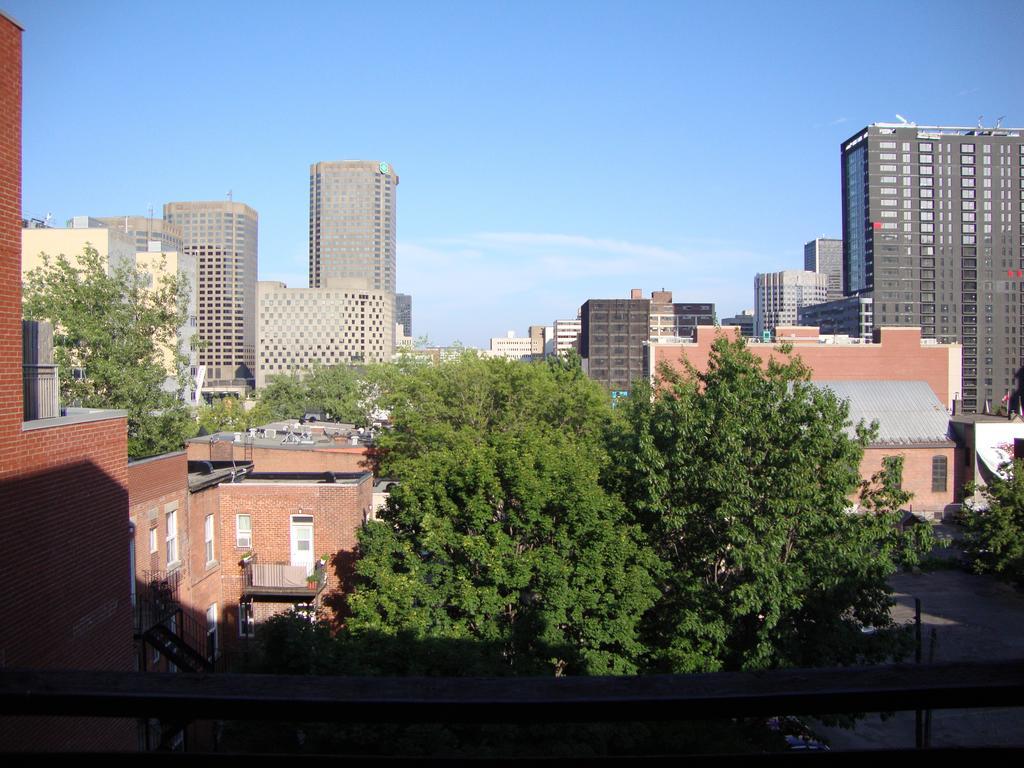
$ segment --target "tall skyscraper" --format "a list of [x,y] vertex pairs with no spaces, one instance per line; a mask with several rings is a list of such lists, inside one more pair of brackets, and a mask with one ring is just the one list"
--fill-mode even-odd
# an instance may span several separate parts
[[310,170],[309,287],[320,287],[327,278],[368,280],[371,288],[395,293],[396,287],[396,202],[398,177],[388,163],[372,161],[315,162]]
[[798,311],[804,307],[825,302],[828,294],[828,276],[819,273],[799,270],[785,270],[778,272],[757,274],[755,278],[755,305],[754,334],[758,339],[765,331],[773,332],[777,326],[789,326],[796,325],[798,321]]
[[842,181],[844,293],[873,297],[874,326],[921,326],[923,337],[963,344],[961,395],[964,411],[984,411],[986,404],[995,410],[1009,392],[1008,405],[1015,410],[1020,403],[1024,340],[1021,306],[1024,295],[1024,212],[1021,207],[1024,188],[1024,142],[1021,129],[925,126],[873,123],[841,144]]
[[256,336],[256,300],[258,257],[258,213],[246,204],[230,201],[206,202],[172,202],[164,205],[164,220],[180,228],[185,252],[194,255],[198,272],[197,321],[200,344],[198,363],[205,373],[204,390],[242,393],[254,383]]
[[399,293],[395,295],[395,323],[403,326],[404,335],[407,337],[412,337],[412,295]]
[[843,261],[842,240],[830,238],[818,238],[804,244],[804,270],[828,275],[828,301],[843,298],[843,286],[842,271]]

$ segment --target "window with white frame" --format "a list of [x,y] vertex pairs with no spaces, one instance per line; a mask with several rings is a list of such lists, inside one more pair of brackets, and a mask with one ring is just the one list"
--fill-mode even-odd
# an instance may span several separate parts
[[158,531],[155,525],[149,529],[149,550],[150,554],[158,553]]
[[255,626],[253,605],[251,601],[244,601],[239,603],[239,636],[245,638],[254,637],[255,633]]
[[211,563],[215,561],[214,540],[214,516],[212,514],[205,516],[204,527],[204,535],[206,562]]
[[177,507],[165,510],[166,522],[166,555],[167,565],[178,562],[177,521]]
[[252,549],[252,531],[251,516],[247,514],[236,515],[236,548]]

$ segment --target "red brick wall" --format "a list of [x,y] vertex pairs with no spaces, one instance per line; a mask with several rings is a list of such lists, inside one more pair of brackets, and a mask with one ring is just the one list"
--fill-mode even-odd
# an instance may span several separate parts
[[166,495],[180,496],[183,491],[187,489],[187,456],[183,450],[140,461],[129,463],[127,469],[127,479],[130,505],[133,509],[141,504]]
[[[313,450],[298,450],[282,448],[253,447],[251,455],[255,472],[357,472],[372,471],[369,466],[370,449],[364,446],[354,447],[339,447]],[[214,446],[212,459],[210,444],[206,442],[190,442],[187,447],[188,460],[228,460],[243,461],[247,459],[244,445],[219,440]]]
[[[921,345],[920,328],[886,328],[881,331],[879,344],[836,345],[798,342],[794,344],[793,354],[800,357],[811,370],[813,381],[850,380],[926,381],[943,404],[949,407],[953,394],[950,390],[951,353],[956,359],[957,353],[942,345]],[[710,356],[711,345],[720,330],[710,327],[699,327],[694,345],[652,345],[655,366],[665,363],[678,370],[682,370],[682,359],[687,359],[700,370],[705,370]],[[748,343],[747,349],[765,362],[772,355],[782,358],[775,344]]]
[[[126,420],[118,419],[34,430],[18,435],[0,446],[0,582],[3,586],[0,628],[0,661],[4,666],[61,669],[134,669],[129,548],[128,497],[126,482]],[[132,749],[136,745],[134,723],[108,720],[88,724],[75,720],[62,720],[59,727],[49,722],[0,723],[0,743],[11,749]]]
[[[902,488],[914,494],[908,505],[912,511],[932,519],[941,519],[953,510],[946,510],[957,501],[959,474],[957,470],[963,461],[961,450],[951,446],[935,448],[867,448],[861,464],[861,477],[867,479],[882,468],[883,457],[901,455],[904,460]],[[932,458],[940,455],[947,459],[946,491],[932,492]]]
[[[21,29],[0,14],[0,586],[0,666],[33,668],[129,670],[133,668],[129,525],[126,477],[126,420],[122,418],[23,431],[21,328]],[[5,750],[132,749],[137,745],[133,721],[69,719],[53,720],[21,719],[0,720],[0,742]]]
[[22,66],[21,29],[0,15],[0,360],[4,361],[0,369],[0,438],[5,439],[20,433],[23,406],[21,362],[21,160]]
[[335,606],[338,593],[354,559],[357,532],[372,504],[372,477],[367,477],[360,484],[288,483],[250,481],[220,485],[221,536],[219,544],[224,553],[223,590],[225,624],[224,635],[226,642],[238,637],[237,610],[241,594],[241,569],[236,563],[246,549],[236,547],[236,514],[251,515],[253,550],[260,563],[289,563],[291,555],[291,514],[311,514],[314,519],[314,555],[331,555],[325,603]]

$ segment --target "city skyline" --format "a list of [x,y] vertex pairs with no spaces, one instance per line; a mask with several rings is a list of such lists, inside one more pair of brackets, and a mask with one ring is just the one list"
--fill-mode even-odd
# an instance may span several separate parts
[[[402,170],[397,290],[416,297],[416,335],[483,346],[490,337],[571,316],[587,298],[615,298],[634,288],[673,291],[678,301],[713,300],[723,317],[752,306],[752,275],[801,267],[803,244],[814,237],[841,237],[840,144],[855,128],[904,116],[920,124],[964,125],[1024,122],[1012,109],[1021,89],[997,51],[1011,49],[1019,4],[987,2],[974,23],[992,44],[968,58],[953,57],[960,30],[947,23],[953,4],[870,5],[858,17],[839,17],[830,8],[791,4],[718,10],[686,5],[523,7],[455,5],[442,14],[410,6],[373,10],[311,5],[290,18],[263,4],[204,7],[185,5],[169,14],[127,4],[64,4],[10,0],[3,8],[25,26],[25,216],[56,220],[96,211],[141,214],[168,201],[225,199],[230,190],[260,213],[260,279],[304,285],[308,270],[308,166],[324,158],[385,160]],[[900,34],[900,47],[916,51],[896,76],[884,56],[865,56],[850,43],[884,31]],[[114,92],[151,93],[155,106],[140,110],[138,99],[116,100]],[[187,39],[184,56],[161,57],[162,44]],[[344,29],[377,29],[380,34],[350,35],[341,49],[334,38]]]

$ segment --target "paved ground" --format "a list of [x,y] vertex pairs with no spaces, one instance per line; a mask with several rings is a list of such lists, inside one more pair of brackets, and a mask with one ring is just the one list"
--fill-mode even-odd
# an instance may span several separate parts
[[[924,656],[928,659],[930,635],[934,628],[936,638],[934,657],[936,661],[996,659],[1024,659],[1024,594],[988,576],[978,576],[956,570],[942,570],[919,574],[900,574],[891,579],[897,602],[892,614],[898,622],[913,621],[915,597],[921,598]],[[931,745],[936,747],[953,746],[1024,746],[1024,709],[1018,708],[973,710],[937,710],[932,713]],[[883,722],[878,715],[869,715],[852,730],[817,726],[813,729],[836,749],[902,748],[914,746],[914,712],[900,712]]]

